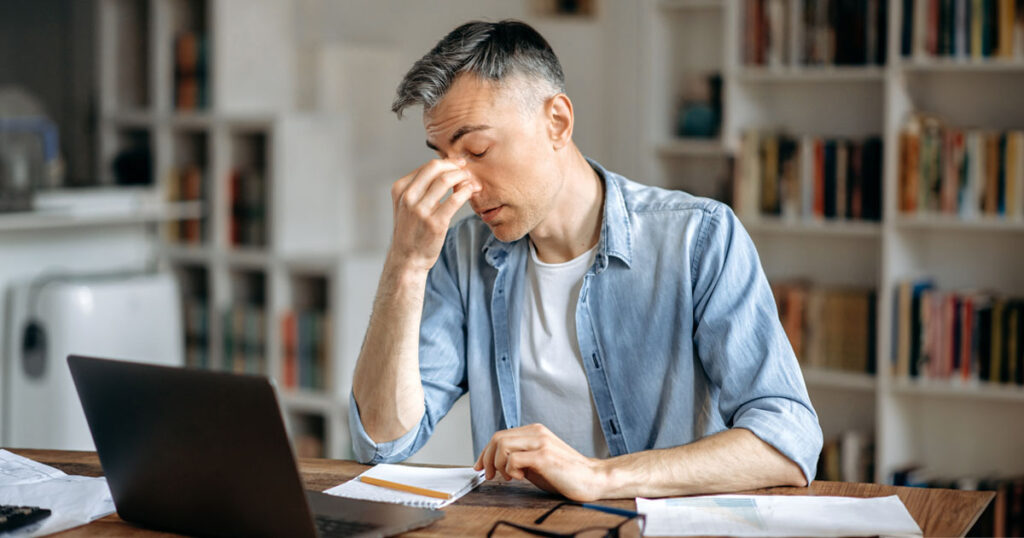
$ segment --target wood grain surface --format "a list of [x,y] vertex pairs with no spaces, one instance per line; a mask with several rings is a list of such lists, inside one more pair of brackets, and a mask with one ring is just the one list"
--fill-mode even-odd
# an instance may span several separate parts
[[[815,481],[809,488],[782,487],[743,492],[752,494],[872,497],[898,495],[927,536],[964,536],[994,496],[993,492],[968,491],[898,487],[870,484]],[[444,509],[446,517],[430,526],[403,535],[413,537],[438,537],[483,536],[499,519],[532,526],[534,519],[564,499],[541,491],[528,482],[488,481],[455,503]],[[315,459],[300,459],[299,465],[306,488],[321,491],[353,478],[369,467],[350,461]],[[89,476],[102,476],[102,470],[95,452],[84,452],[18,449],[8,449],[13,452],[57,468],[69,474]],[[127,524],[114,514],[58,535],[62,537],[97,536],[129,537],[142,536],[172,536]],[[587,526],[616,524],[620,517],[577,508],[565,508],[544,524],[544,528],[559,532],[570,532]],[[635,502],[631,499],[600,502],[607,505],[635,510]]]

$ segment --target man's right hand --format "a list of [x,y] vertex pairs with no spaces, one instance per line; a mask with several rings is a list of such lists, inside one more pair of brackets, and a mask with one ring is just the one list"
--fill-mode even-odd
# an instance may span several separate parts
[[[426,274],[435,263],[442,249],[445,236],[451,221],[457,210],[469,200],[472,195],[480,190],[480,186],[473,181],[469,173],[464,169],[465,161],[461,160],[434,159],[394,183],[391,190],[394,214],[394,231],[389,255],[390,261],[402,267]],[[442,202],[449,189],[454,192]]]

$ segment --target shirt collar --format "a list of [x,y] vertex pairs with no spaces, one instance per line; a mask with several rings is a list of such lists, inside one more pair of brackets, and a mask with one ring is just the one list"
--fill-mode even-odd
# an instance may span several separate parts
[[[618,175],[607,171],[599,163],[589,158],[585,158],[604,183],[604,208],[596,261],[598,273],[607,267],[609,257],[616,257],[630,267],[632,259],[630,222]],[[481,248],[489,265],[496,267],[506,259],[508,251],[519,243],[526,240],[525,237],[510,244],[499,240],[491,233]]]

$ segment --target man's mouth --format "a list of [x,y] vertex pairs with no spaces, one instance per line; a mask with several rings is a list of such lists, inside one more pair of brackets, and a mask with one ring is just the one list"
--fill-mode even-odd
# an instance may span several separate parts
[[498,205],[486,210],[482,211],[478,213],[482,220],[486,223],[492,221],[500,212],[504,206],[502,205]]

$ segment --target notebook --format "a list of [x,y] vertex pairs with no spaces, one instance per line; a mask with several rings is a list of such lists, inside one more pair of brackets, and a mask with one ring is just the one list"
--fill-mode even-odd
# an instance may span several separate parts
[[[386,464],[378,464],[354,479],[329,489],[323,492],[331,495],[371,501],[393,503],[425,508],[442,508],[454,502],[484,481],[484,471],[476,471],[470,467],[454,468],[433,468]],[[442,499],[398,490],[370,484],[362,481],[363,476],[394,483],[446,493],[450,498]]]

